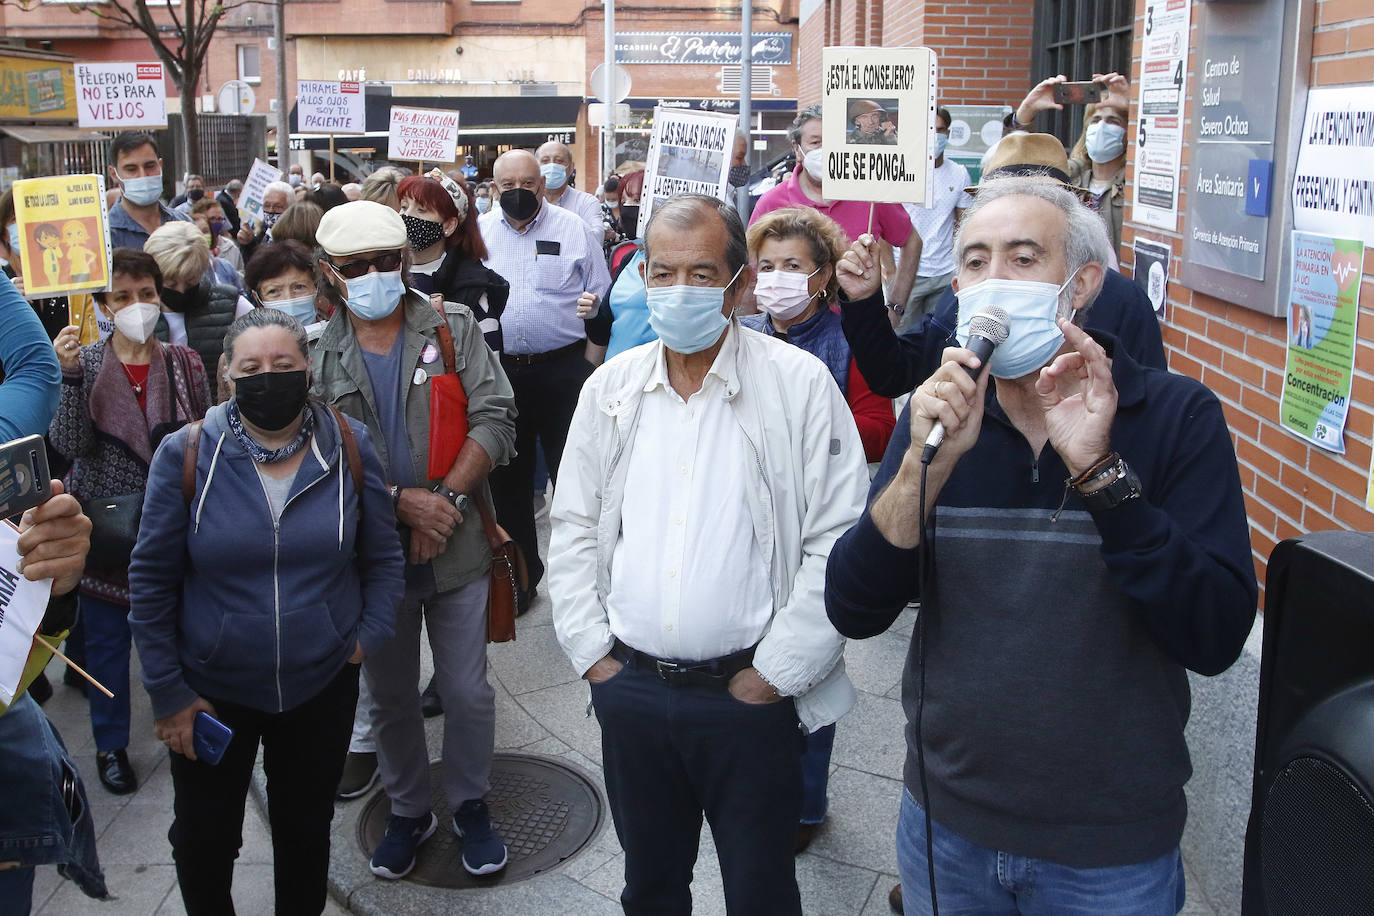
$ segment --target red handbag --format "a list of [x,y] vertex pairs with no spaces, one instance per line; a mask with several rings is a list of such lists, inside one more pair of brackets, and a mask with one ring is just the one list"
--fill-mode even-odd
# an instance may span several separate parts
[[430,424],[427,474],[430,479],[443,478],[451,469],[468,434],[467,398],[455,368],[456,363],[453,340],[446,320],[442,317],[437,329],[444,364],[445,374],[430,378]]

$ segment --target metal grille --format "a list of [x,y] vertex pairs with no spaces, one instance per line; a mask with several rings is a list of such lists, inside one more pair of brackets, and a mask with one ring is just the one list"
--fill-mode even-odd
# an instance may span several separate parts
[[200,114],[198,118],[199,128],[199,143],[205,180],[208,186],[214,187],[221,186],[234,179],[243,180],[251,170],[254,158],[263,154],[263,150],[254,148],[255,132],[248,129],[247,119],[240,115]]
[[[1033,59],[1036,67],[1027,89],[1044,78],[1062,73],[1070,80],[1089,80],[1094,73],[1117,72],[1129,77],[1134,21],[1134,0],[1036,0]],[[1074,106],[1061,111],[1049,111],[1040,116],[1049,119],[1046,128],[1068,146],[1075,140],[1081,128],[1082,107]]]
[[[751,76],[751,94],[756,95],[763,94],[778,95],[780,91],[774,82],[773,75],[773,67],[764,65],[753,65]],[[742,72],[742,65],[730,65],[721,67],[719,90],[723,96],[738,96],[741,90]]]
[[1374,805],[1368,795],[1341,769],[1324,760],[1312,757],[1297,757],[1287,763],[1273,781],[1264,802],[1261,838],[1261,853],[1266,909],[1273,914],[1311,914],[1315,916],[1356,916],[1370,913],[1374,898]]

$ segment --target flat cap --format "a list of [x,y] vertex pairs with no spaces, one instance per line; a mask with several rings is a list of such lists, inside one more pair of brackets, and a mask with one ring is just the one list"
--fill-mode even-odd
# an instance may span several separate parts
[[332,257],[371,251],[400,249],[407,246],[407,236],[404,222],[396,211],[386,205],[367,200],[357,200],[333,207],[325,213],[316,232],[316,239],[321,248]]

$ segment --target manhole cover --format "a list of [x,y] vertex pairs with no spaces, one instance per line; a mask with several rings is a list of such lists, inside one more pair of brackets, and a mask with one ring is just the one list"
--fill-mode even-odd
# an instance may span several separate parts
[[[407,878],[419,884],[442,887],[474,887],[519,881],[541,873],[573,857],[585,847],[602,826],[604,808],[598,788],[585,774],[566,762],[553,758],[497,753],[492,764],[491,791],[487,797],[493,823],[508,845],[508,866],[495,876],[475,878],[461,864],[461,843],[452,831],[452,811],[442,789],[442,763],[432,762],[430,770],[432,808],[439,818],[439,830],[419,848],[416,867]],[[368,800],[358,819],[358,843],[369,858],[383,837],[390,814],[389,800],[382,790]]]

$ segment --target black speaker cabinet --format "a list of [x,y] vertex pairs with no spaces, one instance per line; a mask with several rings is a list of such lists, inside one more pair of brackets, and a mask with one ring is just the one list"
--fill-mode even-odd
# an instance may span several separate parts
[[1268,565],[1252,803],[1246,839],[1242,912],[1248,916],[1303,914],[1367,916],[1374,913],[1374,533],[1319,532],[1282,542],[1274,550]]

